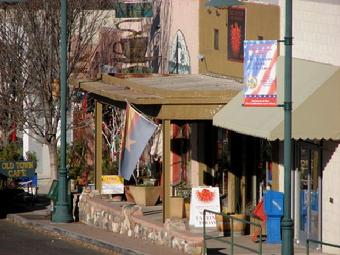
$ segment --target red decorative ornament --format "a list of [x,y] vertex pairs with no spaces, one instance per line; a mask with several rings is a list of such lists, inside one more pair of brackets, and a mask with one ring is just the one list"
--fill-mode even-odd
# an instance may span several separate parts
[[197,191],[196,193],[198,200],[201,200],[199,201],[207,203],[213,201],[214,197],[215,197],[215,193],[207,189],[203,189],[202,191]]
[[235,22],[231,27],[231,45],[232,53],[233,57],[237,58],[239,56],[241,48],[241,29],[238,24],[238,23]]

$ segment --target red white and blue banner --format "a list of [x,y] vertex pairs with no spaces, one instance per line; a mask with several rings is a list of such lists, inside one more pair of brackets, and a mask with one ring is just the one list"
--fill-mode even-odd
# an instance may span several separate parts
[[128,103],[127,104],[125,116],[125,127],[123,139],[122,144],[120,164],[119,171],[120,175],[125,179],[129,180],[145,147],[156,129],[157,125],[148,119],[138,112]]
[[244,106],[277,106],[277,84],[276,69],[278,57],[278,49],[276,40],[260,40],[256,41],[244,41],[244,81],[245,85],[244,92]]

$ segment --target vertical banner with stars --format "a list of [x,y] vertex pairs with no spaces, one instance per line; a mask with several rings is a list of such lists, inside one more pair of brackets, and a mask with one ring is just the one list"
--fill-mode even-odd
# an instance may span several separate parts
[[244,92],[244,106],[267,106],[272,107],[277,106],[277,85],[276,68],[278,57],[277,40],[260,40],[258,41],[244,41],[244,81],[245,85]]
[[125,126],[122,144],[121,153],[119,172],[121,176],[125,179],[129,180],[145,147],[156,129],[157,125],[149,120],[141,114],[134,109],[129,103],[127,103],[126,112],[125,122]]

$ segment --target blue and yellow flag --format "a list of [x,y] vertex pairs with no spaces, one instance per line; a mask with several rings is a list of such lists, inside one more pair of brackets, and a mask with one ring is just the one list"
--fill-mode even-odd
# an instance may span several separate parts
[[128,103],[127,103],[125,119],[125,126],[122,145],[120,164],[119,172],[121,177],[122,175],[125,179],[129,180],[146,145],[156,129],[157,125],[146,118],[139,113]]

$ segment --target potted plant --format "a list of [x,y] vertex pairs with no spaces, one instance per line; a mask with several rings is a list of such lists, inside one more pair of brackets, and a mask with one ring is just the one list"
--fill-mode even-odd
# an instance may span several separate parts
[[230,212],[227,207],[223,207],[222,210],[223,213],[228,215],[232,217],[233,219],[232,221],[229,216],[224,217],[219,215],[216,216],[217,229],[225,233],[230,234],[231,230],[233,231],[234,235],[234,236],[238,236],[243,235],[247,232],[247,224],[242,221],[248,220],[253,208],[252,203],[249,203],[246,207],[244,211],[238,209],[237,208],[235,212]]
[[187,184],[182,182],[174,187],[174,196],[170,197],[170,217],[181,218],[189,218],[190,216],[190,204],[191,186]]
[[161,188],[160,186],[156,186],[147,184],[136,184],[138,185],[133,185],[129,186],[129,191],[133,198],[136,204],[146,206],[152,206],[156,204],[160,196]]
[[[233,214],[231,214],[232,217],[238,219],[245,221],[245,220],[249,220],[249,216],[250,216],[254,208],[252,203],[251,202],[246,205],[244,210],[238,210]],[[231,226],[235,235],[244,235],[245,233],[249,231],[250,230],[246,228],[250,226],[246,224],[247,223],[237,220],[233,220],[233,226]]]

